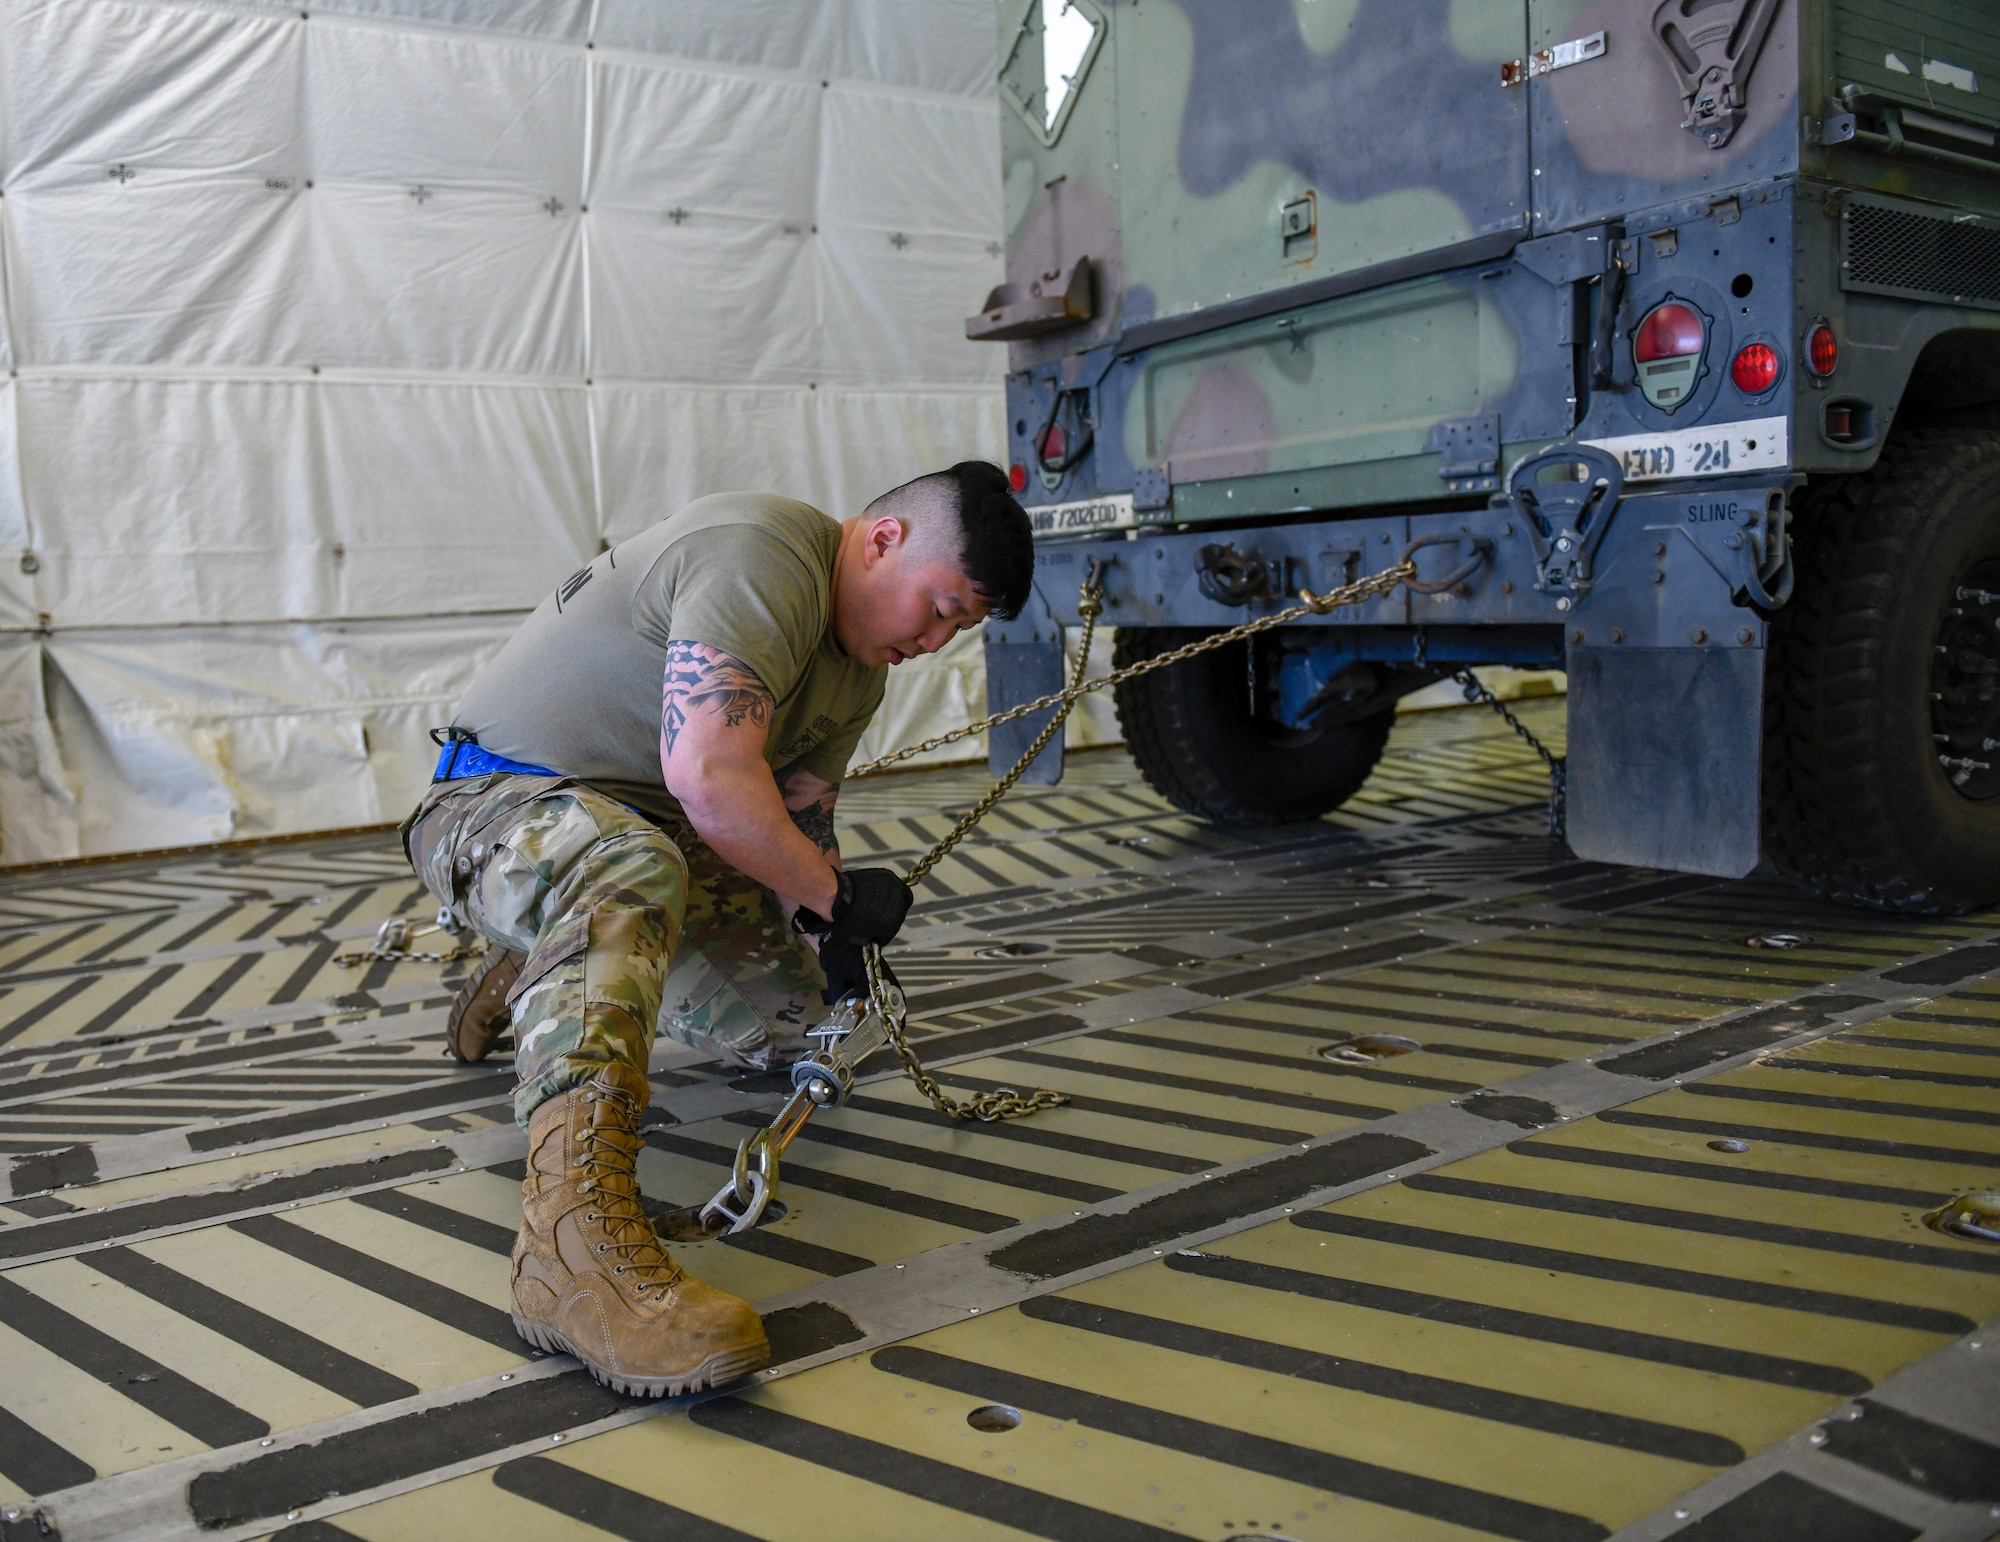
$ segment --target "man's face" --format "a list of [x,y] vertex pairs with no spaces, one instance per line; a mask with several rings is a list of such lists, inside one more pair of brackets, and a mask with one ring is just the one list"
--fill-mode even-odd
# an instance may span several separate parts
[[845,652],[867,666],[894,665],[914,656],[936,652],[956,635],[985,619],[987,605],[955,560],[930,557],[904,540],[899,521],[888,517],[874,522],[864,533],[861,582],[844,589],[836,599],[835,631]]

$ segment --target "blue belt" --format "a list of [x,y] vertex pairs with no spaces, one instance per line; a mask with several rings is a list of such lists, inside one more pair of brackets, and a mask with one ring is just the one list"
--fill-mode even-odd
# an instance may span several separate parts
[[553,777],[562,774],[549,768],[519,762],[497,754],[469,741],[447,742],[442,748],[433,777],[434,781],[465,778],[501,772],[534,776]]

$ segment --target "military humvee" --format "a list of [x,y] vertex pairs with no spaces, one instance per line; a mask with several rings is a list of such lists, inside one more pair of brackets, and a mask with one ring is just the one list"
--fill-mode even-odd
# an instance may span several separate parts
[[[1098,562],[1123,663],[1414,556],[1421,581],[1382,599],[1224,649],[1119,688],[1118,710],[1140,770],[1177,805],[1218,820],[1264,822],[1317,817],[1354,793],[1381,752],[1397,697],[1465,666],[1498,663],[1568,671],[1568,841],[1580,857],[1734,876],[1765,859],[1818,893],[1887,910],[1959,910],[2000,896],[2000,2],[1970,0],[1000,0],[999,49],[1008,271],[966,333],[1007,345],[1011,477],[1038,526],[1037,600],[1020,620],[987,629],[993,708],[1055,688],[1081,577]],[[996,761],[1026,741],[998,732]]]

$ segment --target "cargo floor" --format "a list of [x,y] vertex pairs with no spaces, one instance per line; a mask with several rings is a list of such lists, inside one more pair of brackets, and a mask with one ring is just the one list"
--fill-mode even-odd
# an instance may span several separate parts
[[[947,1089],[1053,1087],[1071,1101],[1020,1123],[965,1128],[934,1112],[883,1056],[846,1110],[817,1117],[784,1161],[783,1212],[746,1236],[679,1249],[693,1273],[759,1303],[777,1352],[771,1370],[723,1396],[644,1406],[602,1392],[569,1359],[529,1353],[507,1316],[507,1268],[525,1143],[508,1116],[509,1073],[441,1059],[438,1027],[462,960],[341,963],[385,918],[430,910],[388,836],[365,835],[51,869],[0,879],[0,1531],[14,1537],[481,1538],[895,1539],[915,1537],[1421,1539],[1983,1539],[2000,1527],[2000,1247],[1927,1228],[1923,1214],[1956,1195],[2000,1188],[2000,915],[1903,920],[1826,907],[1764,877],[1733,883],[1581,863],[1544,837],[1541,767],[1497,720],[1474,709],[1407,716],[1364,793],[1324,822],[1249,833],[1204,827],[1153,798],[1117,750],[1076,755],[1061,786],[1020,789],[927,881],[895,957],[926,1057]],[[641,1183],[662,1206],[706,1198],[782,1087],[662,1048]],[[848,859],[910,863],[985,785],[970,769],[864,781],[842,798]],[[1528,720],[1559,736],[1560,703],[1536,703]]]

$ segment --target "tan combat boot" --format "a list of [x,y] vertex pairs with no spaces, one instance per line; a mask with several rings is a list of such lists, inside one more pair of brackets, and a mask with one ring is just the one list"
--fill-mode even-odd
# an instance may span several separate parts
[[449,1052],[463,1063],[475,1063],[484,1060],[510,1024],[507,997],[525,962],[525,955],[493,943],[459,988],[447,1017],[446,1035]]
[[771,1351],[761,1321],[749,1303],[687,1277],[662,1246],[640,1202],[635,1173],[639,1116],[649,1093],[644,1077],[630,1067],[613,1063],[591,1082],[543,1102],[531,1118],[529,1162],[523,1188],[523,1221],[513,1253],[513,1322],[522,1337],[542,1350],[572,1353],[603,1383],[622,1393],[648,1397],[672,1396],[733,1381],[765,1365]]

